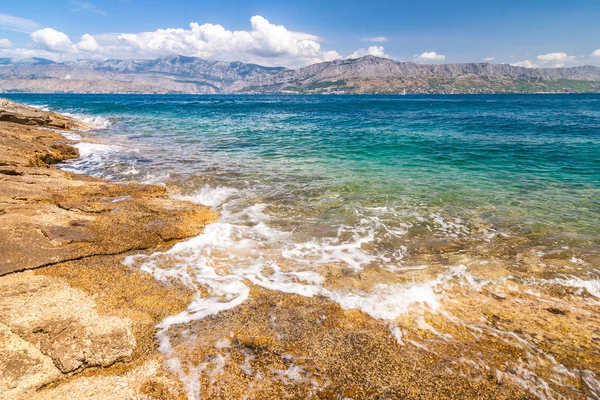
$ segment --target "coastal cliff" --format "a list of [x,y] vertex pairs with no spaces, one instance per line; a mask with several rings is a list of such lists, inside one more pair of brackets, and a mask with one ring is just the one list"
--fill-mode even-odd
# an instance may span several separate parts
[[122,261],[126,255],[162,249],[179,240],[198,235],[206,225],[216,220],[216,215],[206,207],[170,198],[164,187],[138,184],[111,184],[101,180],[59,170],[52,164],[79,157],[78,151],[58,130],[83,130],[91,128],[78,120],[0,99],[0,255],[0,351],[0,399],[37,398],[140,398],[178,398],[182,395],[179,381],[166,372],[154,336],[154,326],[163,319],[185,309],[193,294],[186,288],[157,282],[150,275],[123,267]]

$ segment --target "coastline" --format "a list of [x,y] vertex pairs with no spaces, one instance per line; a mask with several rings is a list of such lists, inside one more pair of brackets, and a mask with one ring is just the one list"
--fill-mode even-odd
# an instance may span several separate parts
[[199,234],[206,224],[216,221],[216,215],[207,208],[190,202],[171,199],[163,187],[133,183],[113,184],[103,180],[59,170],[52,164],[79,157],[79,151],[60,133],[91,129],[89,125],[76,119],[0,99],[0,253],[0,285],[3,295],[0,301],[0,399],[84,397],[117,398],[131,397],[178,398],[183,395],[180,382],[163,367],[162,356],[157,349],[154,326],[168,316],[184,310],[191,301],[192,291],[180,285],[160,283],[147,274],[123,266],[122,261],[128,255],[166,249],[176,242]]
[[[323,265],[319,272],[329,282],[342,282],[366,292],[335,301],[320,295],[300,295],[291,287],[299,281],[290,280],[289,287],[269,288],[269,276],[276,283],[277,271],[266,271],[264,275],[241,275],[250,292],[239,306],[174,326],[169,332],[173,349],[182,365],[180,377],[166,371],[164,353],[158,353],[154,327],[166,318],[180,313],[212,288],[204,281],[196,281],[194,291],[174,284],[166,286],[134,268],[147,259],[168,271],[171,244],[188,237],[170,212],[152,214],[159,208],[182,203],[167,198],[163,188],[138,184],[114,185],[98,179],[67,173],[44,165],[29,167],[30,154],[21,161],[12,158],[0,178],[22,191],[26,180],[29,192],[10,193],[11,187],[3,184],[3,216],[14,215],[41,223],[37,210],[52,216],[50,227],[60,225],[62,229],[41,228],[43,238],[68,251],[42,254],[41,258],[58,257],[55,265],[42,267],[30,253],[37,247],[17,236],[8,249],[20,248],[34,271],[13,273],[0,277],[3,293],[11,293],[0,305],[3,343],[12,343],[13,349],[51,362],[60,374],[40,360],[36,379],[46,379],[39,392],[22,392],[22,398],[193,398],[239,398],[249,393],[255,398],[511,398],[556,397],[583,398],[600,394],[594,374],[600,369],[595,349],[598,303],[582,290],[545,282],[535,294],[522,280],[506,281],[495,276],[474,282],[466,268],[454,267],[438,278],[440,285],[429,288],[436,302],[444,303],[443,313],[424,303],[422,313],[407,313],[388,320],[360,311],[367,300],[378,301],[384,309],[397,307],[393,297],[413,296],[410,282],[394,285],[382,297],[362,298],[375,281],[394,282],[395,275],[368,267],[363,274],[332,264]],[[49,163],[76,156],[68,146],[70,142],[54,131],[12,124],[9,130],[21,138],[30,134],[40,146],[37,160],[45,160],[43,149],[50,150]],[[142,238],[137,226],[143,223],[147,211],[161,223],[142,224],[157,234]],[[459,265],[474,262],[463,254],[453,254],[445,265]],[[98,351],[79,340],[97,332],[92,341],[112,351]],[[124,207],[133,212],[101,221],[100,228],[88,221],[121,212]],[[80,310],[63,316],[65,304],[77,304]],[[31,367],[14,382],[31,382]],[[141,254],[141,259],[124,267],[124,258]],[[134,237],[142,245],[123,243],[122,237]],[[114,234],[101,233],[117,225],[118,240],[113,240]],[[74,343],[70,358],[58,354]],[[507,255],[505,248],[498,248],[497,259]],[[160,253],[154,258],[142,257],[156,250]],[[481,252],[482,261],[495,257]],[[4,371],[21,371],[15,364]],[[444,257],[444,242],[437,247]],[[9,134],[2,124],[2,138]],[[538,265],[539,257],[526,263]],[[217,278],[228,278],[227,270]],[[2,358],[17,361],[16,355]],[[201,227],[189,234],[196,237]],[[375,280],[369,276],[384,273]],[[72,328],[80,321],[83,328]]]

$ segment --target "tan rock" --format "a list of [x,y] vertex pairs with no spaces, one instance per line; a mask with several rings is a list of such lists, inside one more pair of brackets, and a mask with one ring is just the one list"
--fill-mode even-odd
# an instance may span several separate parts
[[135,339],[131,330],[132,322],[128,319],[109,316],[101,316],[97,313],[93,299],[81,291],[70,287],[62,280],[26,272],[8,276],[0,280],[0,291],[4,294],[0,300],[0,322],[22,338],[35,345],[42,353],[51,358],[58,369],[64,373],[72,372],[84,366],[109,366],[132,355]]
[[98,399],[109,400],[136,399],[182,399],[181,392],[178,384],[162,374],[162,359],[153,359],[123,374],[84,376],[78,377],[54,387],[42,390],[34,395],[26,396],[27,400],[44,400],[48,399],[59,400],[69,400],[73,399],[82,400],[94,400]]
[[[65,172],[48,166],[56,162],[78,157],[78,153],[59,132],[13,123],[0,122],[0,253],[4,255],[0,262],[0,275],[94,255],[117,254],[134,249],[146,249],[172,241],[198,235],[206,224],[214,221],[217,217],[207,208],[188,202],[171,199],[164,187],[136,184],[110,184],[101,180]],[[25,115],[45,112],[34,109],[28,110],[12,105]],[[57,114],[45,113],[46,117],[58,119]],[[5,102],[0,99],[0,110]]]
[[41,126],[62,129],[75,129],[84,130],[89,129],[92,127],[82,121],[63,115],[42,110],[28,106],[6,99],[0,99],[0,121],[5,121],[18,124],[26,125]]
[[59,379],[62,374],[54,365],[51,358],[45,355],[36,347],[15,334],[5,325],[0,322],[0,399],[14,399],[18,394],[31,391]]
[[[217,216],[206,207],[171,199],[163,187],[135,184],[110,184],[102,180],[69,173],[54,168],[50,164],[78,157],[78,153],[60,133],[49,128],[86,129],[85,125],[76,120],[0,99],[0,255],[0,399],[61,398],[181,398],[181,383],[162,368],[162,357],[155,347],[154,326],[165,317],[182,311],[189,303],[191,294],[166,284],[159,284],[150,276],[123,266],[120,254],[168,245],[174,241],[199,234],[205,225],[215,220]],[[45,267],[36,273],[24,270]]]

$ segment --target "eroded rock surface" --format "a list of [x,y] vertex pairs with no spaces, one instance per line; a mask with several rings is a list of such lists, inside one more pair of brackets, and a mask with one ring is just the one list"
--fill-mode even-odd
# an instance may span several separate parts
[[[144,249],[199,234],[205,225],[215,220],[215,215],[208,209],[189,202],[170,199],[163,187],[137,184],[117,185],[103,181],[50,168],[50,164],[78,157],[78,153],[59,132],[21,124],[0,122],[0,253],[4,256],[0,261],[0,275],[98,254],[116,254],[135,249]],[[14,106],[20,113],[13,112],[12,115],[35,115],[34,123],[55,126],[57,120],[62,121],[59,115],[21,106]],[[7,102],[0,99],[0,113],[10,114],[3,105]],[[66,119],[63,125],[80,127],[70,120]]]
[[101,180],[65,172],[53,167],[55,163],[78,157],[78,151],[56,129],[87,129],[86,125],[74,119],[0,99],[0,255],[0,399],[63,398],[181,398],[181,390],[179,380],[166,372],[154,336],[154,326],[167,316],[182,311],[190,301],[190,295],[186,289],[156,282],[149,276],[121,265],[126,253],[163,248],[178,240],[198,235],[205,225],[215,220],[217,216],[207,208],[193,203],[171,199],[163,187],[135,184],[110,184]]
[[17,335],[35,346],[45,355],[51,358],[55,366],[63,373],[69,373],[86,366],[109,366],[131,355],[136,343],[131,328],[132,322],[127,319],[110,316],[100,316],[96,311],[93,299],[80,290],[71,288],[62,280],[54,279],[28,272],[8,276],[0,281],[0,291],[4,294],[0,300],[0,322]]
[[59,114],[45,111],[18,103],[7,99],[0,99],[0,121],[13,122],[11,123],[35,126],[42,126],[51,128],[66,129],[72,129],[83,130],[90,129],[90,126],[83,122],[74,118]]

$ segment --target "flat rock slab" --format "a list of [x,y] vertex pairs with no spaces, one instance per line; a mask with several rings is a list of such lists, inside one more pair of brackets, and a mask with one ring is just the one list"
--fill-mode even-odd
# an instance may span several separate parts
[[14,333],[5,325],[0,322],[0,399],[13,399],[21,393],[28,392],[59,379],[62,375],[60,371],[54,364],[51,358],[45,355],[35,346]]
[[0,275],[31,269],[90,256],[119,254],[126,251],[146,249],[200,234],[205,225],[216,220],[216,215],[207,208],[193,203],[170,198],[164,188],[159,186],[135,184],[111,184],[101,180],[69,173],[53,168],[50,164],[79,156],[77,150],[67,144],[67,140],[58,132],[40,128],[0,122],[0,255]]
[[110,316],[102,316],[97,313],[93,299],[82,291],[68,286],[63,280],[25,272],[4,277],[0,282],[0,292],[4,294],[0,299],[0,323],[4,324],[10,331],[39,349],[41,353],[51,358],[55,366],[63,373],[70,373],[83,367],[98,366],[106,367],[131,355],[136,343],[131,328],[132,323],[129,319]]
[[0,121],[4,121],[18,124],[48,127],[62,129],[77,129],[84,130],[92,128],[88,124],[74,118],[59,114],[46,111],[15,102],[7,99],[0,99]]

